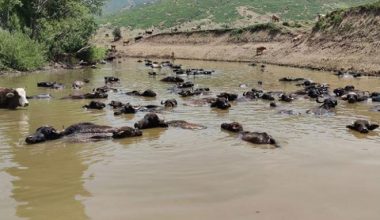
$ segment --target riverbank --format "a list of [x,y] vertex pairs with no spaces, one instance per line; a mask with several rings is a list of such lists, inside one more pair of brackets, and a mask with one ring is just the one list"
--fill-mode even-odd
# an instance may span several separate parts
[[[354,72],[358,72],[365,75],[380,76],[380,61],[376,58],[380,56],[380,51],[372,49],[372,44],[336,41],[324,42],[309,33],[289,33],[273,36],[267,31],[262,31],[254,33],[241,33],[242,38],[237,39],[230,31],[223,33],[198,31],[190,33],[173,33],[161,34],[149,37],[135,43],[125,46],[121,45],[117,45],[117,49],[120,57],[172,58],[173,54],[176,59],[187,59],[198,60],[221,61],[253,62],[312,69],[316,70]],[[256,47],[266,47],[267,49],[262,55],[256,56]]]

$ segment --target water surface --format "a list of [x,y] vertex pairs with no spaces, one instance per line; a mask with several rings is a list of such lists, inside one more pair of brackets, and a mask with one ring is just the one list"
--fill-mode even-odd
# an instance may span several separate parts
[[[16,111],[0,110],[0,219],[136,219],[140,220],[201,219],[319,219],[380,219],[378,206],[380,199],[380,137],[378,131],[366,136],[350,132],[344,127],[356,119],[364,119],[380,123],[380,113],[369,111],[374,103],[347,104],[341,101],[334,116],[320,117],[310,115],[292,116],[276,114],[276,110],[269,109],[269,102],[259,101],[234,103],[229,111],[212,110],[207,106],[200,107],[184,106],[191,99],[183,99],[168,91],[169,85],[158,81],[171,72],[163,69],[156,78],[148,77],[148,68],[131,58],[120,63],[109,64],[93,69],[23,74],[14,77],[4,76],[0,78],[0,87],[25,87],[29,95],[51,93],[55,98],[51,100],[31,100],[29,108],[21,108]],[[162,99],[177,98],[179,107],[159,114],[166,120],[184,120],[205,125],[208,129],[195,131],[183,130],[175,128],[146,130],[143,137],[120,140],[109,140],[91,143],[72,143],[61,140],[30,146],[24,145],[24,138],[42,125],[48,124],[60,129],[79,122],[87,122],[115,126],[131,126],[145,114],[115,116],[109,107],[104,110],[86,110],[81,107],[90,101],[84,100],[59,100],[69,94],[86,92],[104,85],[104,76],[115,76],[121,78],[120,93],[111,93],[106,103],[115,100],[137,104],[159,104]],[[249,88],[260,88],[256,82],[263,81],[264,90],[293,91],[299,88],[292,84],[281,83],[277,79],[288,76],[309,78],[317,82],[329,83],[333,88],[351,84],[362,90],[380,91],[380,78],[341,79],[329,73],[273,66],[268,66],[263,73],[259,67],[250,67],[245,64],[235,63],[191,61],[175,61],[187,67],[215,69],[216,73],[210,76],[185,77],[201,87],[210,87],[214,95],[224,91],[242,93],[248,89],[239,88],[239,83],[247,83]],[[235,136],[220,130],[220,123],[239,120],[247,130],[268,132],[283,146],[278,149],[266,149],[241,141]],[[299,100],[290,104],[280,104],[280,108],[297,110],[303,112],[318,105],[308,100]],[[154,99],[125,96],[123,91],[152,89],[158,93],[158,97]],[[55,81],[65,83],[68,87],[63,90],[52,90],[35,87],[39,81]],[[92,82],[79,92],[69,88],[72,81],[85,78]]]

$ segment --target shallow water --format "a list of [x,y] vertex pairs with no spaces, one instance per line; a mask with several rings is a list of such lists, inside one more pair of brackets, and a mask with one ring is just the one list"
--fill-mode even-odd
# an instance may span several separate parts
[[[156,78],[148,77],[148,68],[132,59],[120,63],[108,64],[98,69],[92,69],[29,74],[12,77],[0,77],[0,87],[26,87],[28,95],[51,93],[55,98],[51,100],[31,100],[29,108],[21,108],[16,111],[0,110],[0,219],[136,219],[140,220],[201,219],[332,219],[379,219],[380,185],[380,136],[378,131],[366,136],[350,132],[344,127],[355,119],[365,119],[380,123],[380,113],[368,111],[375,104],[365,103],[350,105],[340,101],[335,115],[323,117],[308,115],[294,116],[280,115],[270,108],[268,102],[260,101],[238,102],[228,111],[211,110],[208,106],[200,107],[184,106],[191,99],[182,99],[166,90],[171,86],[158,81],[170,71],[163,69]],[[24,145],[24,138],[40,126],[47,124],[62,128],[78,122],[87,122],[115,126],[131,126],[145,114],[114,116],[109,106],[104,110],[86,110],[80,107],[89,102],[85,100],[59,100],[64,96],[75,93],[70,87],[71,81],[86,78],[92,80],[80,93],[104,85],[103,76],[115,76],[121,79],[120,90],[125,91],[152,89],[159,94],[155,100],[128,96],[118,93],[111,93],[106,103],[115,100],[137,104],[159,104],[162,99],[175,98],[179,101],[179,106],[171,111],[164,111],[159,116],[167,120],[185,120],[208,126],[206,130],[189,131],[175,128],[145,130],[143,137],[120,140],[109,140],[91,143],[73,143],[61,140],[30,146]],[[380,91],[380,78],[340,79],[329,73],[273,66],[268,66],[263,73],[259,67],[250,67],[245,64],[195,61],[175,61],[187,67],[215,69],[215,75],[187,78],[201,87],[210,87],[214,95],[224,91],[242,93],[253,87],[259,88],[256,81],[264,81],[263,89],[292,91],[298,89],[294,84],[278,82],[279,78],[288,76],[309,78],[317,82],[327,82],[334,88],[351,84],[362,90]],[[220,123],[238,120],[249,131],[267,131],[282,145],[280,149],[266,149],[242,141],[233,135],[220,130]],[[303,111],[318,105],[308,100],[299,100],[290,104],[281,104],[280,108]],[[65,83],[68,88],[57,91],[35,87],[38,81],[55,81]],[[249,84],[247,89],[238,88],[240,83]]]

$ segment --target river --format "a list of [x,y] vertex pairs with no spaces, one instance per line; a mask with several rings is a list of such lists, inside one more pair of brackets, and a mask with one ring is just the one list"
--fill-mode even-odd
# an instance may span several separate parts
[[[235,102],[228,111],[214,110],[208,106],[198,107],[185,104],[192,98],[181,98],[167,90],[171,85],[158,81],[171,71],[163,68],[156,77],[148,77],[149,69],[134,59],[127,59],[122,62],[104,65],[97,69],[67,70],[0,77],[0,87],[25,87],[29,96],[48,92],[55,98],[50,100],[30,100],[30,106],[15,111],[0,109],[0,219],[36,219],[131,219],[135,220],[206,219],[212,220],[237,219],[287,219],[298,220],[379,219],[380,187],[380,132],[375,131],[367,135],[358,134],[347,130],[345,126],[358,118],[380,123],[380,113],[369,111],[376,104],[370,103],[349,104],[340,100],[335,115],[317,116],[304,114],[297,116],[279,114],[264,101]],[[145,114],[114,116],[110,106],[103,110],[87,110],[82,108],[89,100],[63,100],[59,98],[78,92],[82,93],[104,85],[104,76],[115,76],[121,79],[118,93],[111,93],[106,103],[115,100],[136,104],[159,104],[161,100],[176,98],[179,103],[178,107],[158,114],[166,120],[185,120],[207,126],[205,130],[184,130],[177,128],[145,130],[142,137],[119,140],[110,140],[88,143],[74,143],[63,140],[53,141],[35,145],[25,145],[24,138],[42,125],[51,125],[61,129],[77,122],[89,122],[113,126],[131,126]],[[249,88],[260,88],[257,82],[262,80],[264,90],[293,91],[300,89],[293,83],[282,83],[277,80],[283,77],[302,77],[329,84],[333,88],[352,85],[361,90],[380,91],[380,78],[339,78],[331,73],[267,65],[263,73],[259,67],[251,67],[243,63],[189,61],[177,60],[185,67],[214,69],[215,73],[209,76],[184,77],[201,87],[209,87],[214,95],[223,92],[233,92],[241,94]],[[282,147],[277,149],[270,149],[244,142],[234,135],[221,131],[220,123],[238,120],[248,131],[265,131],[272,135]],[[300,99],[289,104],[281,103],[279,108],[293,109],[303,112],[318,105],[314,102]],[[123,91],[153,89],[159,95],[154,99],[126,96]],[[65,83],[67,87],[62,90],[52,90],[35,87],[39,81],[54,81]],[[80,91],[73,91],[70,86],[73,81],[85,78],[91,81]],[[248,88],[239,88],[240,83],[248,84]]]

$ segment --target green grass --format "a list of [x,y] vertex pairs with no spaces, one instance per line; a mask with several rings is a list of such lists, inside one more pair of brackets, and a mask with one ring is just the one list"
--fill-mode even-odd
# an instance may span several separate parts
[[[376,17],[380,12],[380,1],[376,2],[362,5],[350,8],[344,9],[340,9],[332,12],[328,14],[314,25],[313,31],[321,31],[325,30],[329,28],[335,28],[335,31],[342,23],[342,22],[347,15],[351,13],[364,13],[362,12],[369,13],[375,13]],[[343,32],[347,31],[347,32],[352,30],[352,24],[345,24],[345,25],[339,28]]]
[[149,28],[153,26],[170,27],[184,23],[184,22],[209,18],[218,23],[228,24],[240,18],[236,8],[240,6],[245,6],[260,14],[279,14],[283,20],[313,20],[318,13],[324,14],[332,11],[338,8],[346,8],[363,4],[372,3],[376,1],[374,0],[284,0],[268,0],[264,1],[260,0],[160,0],[152,5],[139,6],[132,9],[120,12],[113,15],[103,17],[98,21],[101,23],[109,23],[119,26],[129,26],[133,28]]

